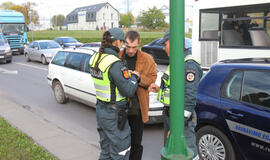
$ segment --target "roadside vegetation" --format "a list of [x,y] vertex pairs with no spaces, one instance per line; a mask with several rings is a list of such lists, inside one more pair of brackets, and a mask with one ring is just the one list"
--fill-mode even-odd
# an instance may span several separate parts
[[25,134],[10,126],[4,119],[0,118],[0,159],[7,160],[57,160],[57,158],[52,155],[46,151],[46,150],[39,146],[34,143],[34,141]]
[[[76,31],[60,30],[59,31],[55,30],[45,30],[41,31],[34,31],[33,34],[33,40],[52,40],[57,37],[64,36],[68,36],[76,38],[79,41],[83,43],[94,42],[100,42],[102,37],[103,31],[83,30]],[[144,45],[149,43],[158,38],[164,37],[163,36],[164,32],[158,31],[154,31],[156,32],[139,32],[141,37],[142,44],[140,45]],[[32,39],[32,32],[28,32],[28,39],[31,43]],[[191,34],[186,34],[186,37],[191,37]]]

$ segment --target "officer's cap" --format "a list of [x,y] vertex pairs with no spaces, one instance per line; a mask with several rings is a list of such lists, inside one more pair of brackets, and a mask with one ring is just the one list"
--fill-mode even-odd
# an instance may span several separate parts
[[168,40],[170,39],[170,31],[168,31],[170,30],[166,31],[164,35],[162,41],[161,39],[161,44],[163,44]]
[[107,31],[110,33],[112,39],[121,40],[125,42],[126,42],[124,35],[124,33],[121,29],[117,28],[112,28]]

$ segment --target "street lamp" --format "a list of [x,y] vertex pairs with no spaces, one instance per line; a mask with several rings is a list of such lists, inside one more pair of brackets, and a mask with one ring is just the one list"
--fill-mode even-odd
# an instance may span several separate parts
[[29,26],[31,30],[32,40],[33,42],[33,23],[31,21],[31,13],[32,13],[30,9],[29,11]]

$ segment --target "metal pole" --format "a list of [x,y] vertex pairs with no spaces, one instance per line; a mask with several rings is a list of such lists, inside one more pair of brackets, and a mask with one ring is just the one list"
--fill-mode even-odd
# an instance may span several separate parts
[[184,42],[185,32],[184,28],[185,6],[184,0],[170,0],[170,79],[171,83],[170,94],[170,134],[167,141],[166,145],[162,148],[161,153],[163,160],[192,160],[192,153],[188,152],[187,146],[185,141],[184,132]]
[[128,20],[128,24],[127,28],[129,28],[130,24],[129,10],[129,0],[127,0],[127,12]]

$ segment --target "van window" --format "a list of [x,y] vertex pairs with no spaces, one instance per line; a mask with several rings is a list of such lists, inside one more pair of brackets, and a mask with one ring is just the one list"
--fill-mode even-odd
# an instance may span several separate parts
[[73,69],[80,70],[80,66],[82,59],[84,55],[84,54],[72,52],[73,53],[69,53],[71,54],[69,55],[65,64],[66,67]]
[[218,40],[219,18],[219,13],[212,13],[202,12],[200,16],[201,16],[200,23],[200,37],[201,39],[210,40]]
[[222,88],[221,95],[221,97],[223,97],[236,100],[240,100],[241,90],[241,86],[242,82],[243,72],[241,71],[233,71],[229,76],[225,82]]
[[66,58],[67,57],[69,53],[67,52],[59,51],[54,57],[51,63],[54,64],[62,66],[64,66]]
[[[243,88],[242,101],[248,102],[249,103],[267,107],[270,108],[270,88],[269,84],[270,78],[270,72],[264,71],[245,71],[244,82]],[[258,78],[253,78],[255,77],[260,77]]]

